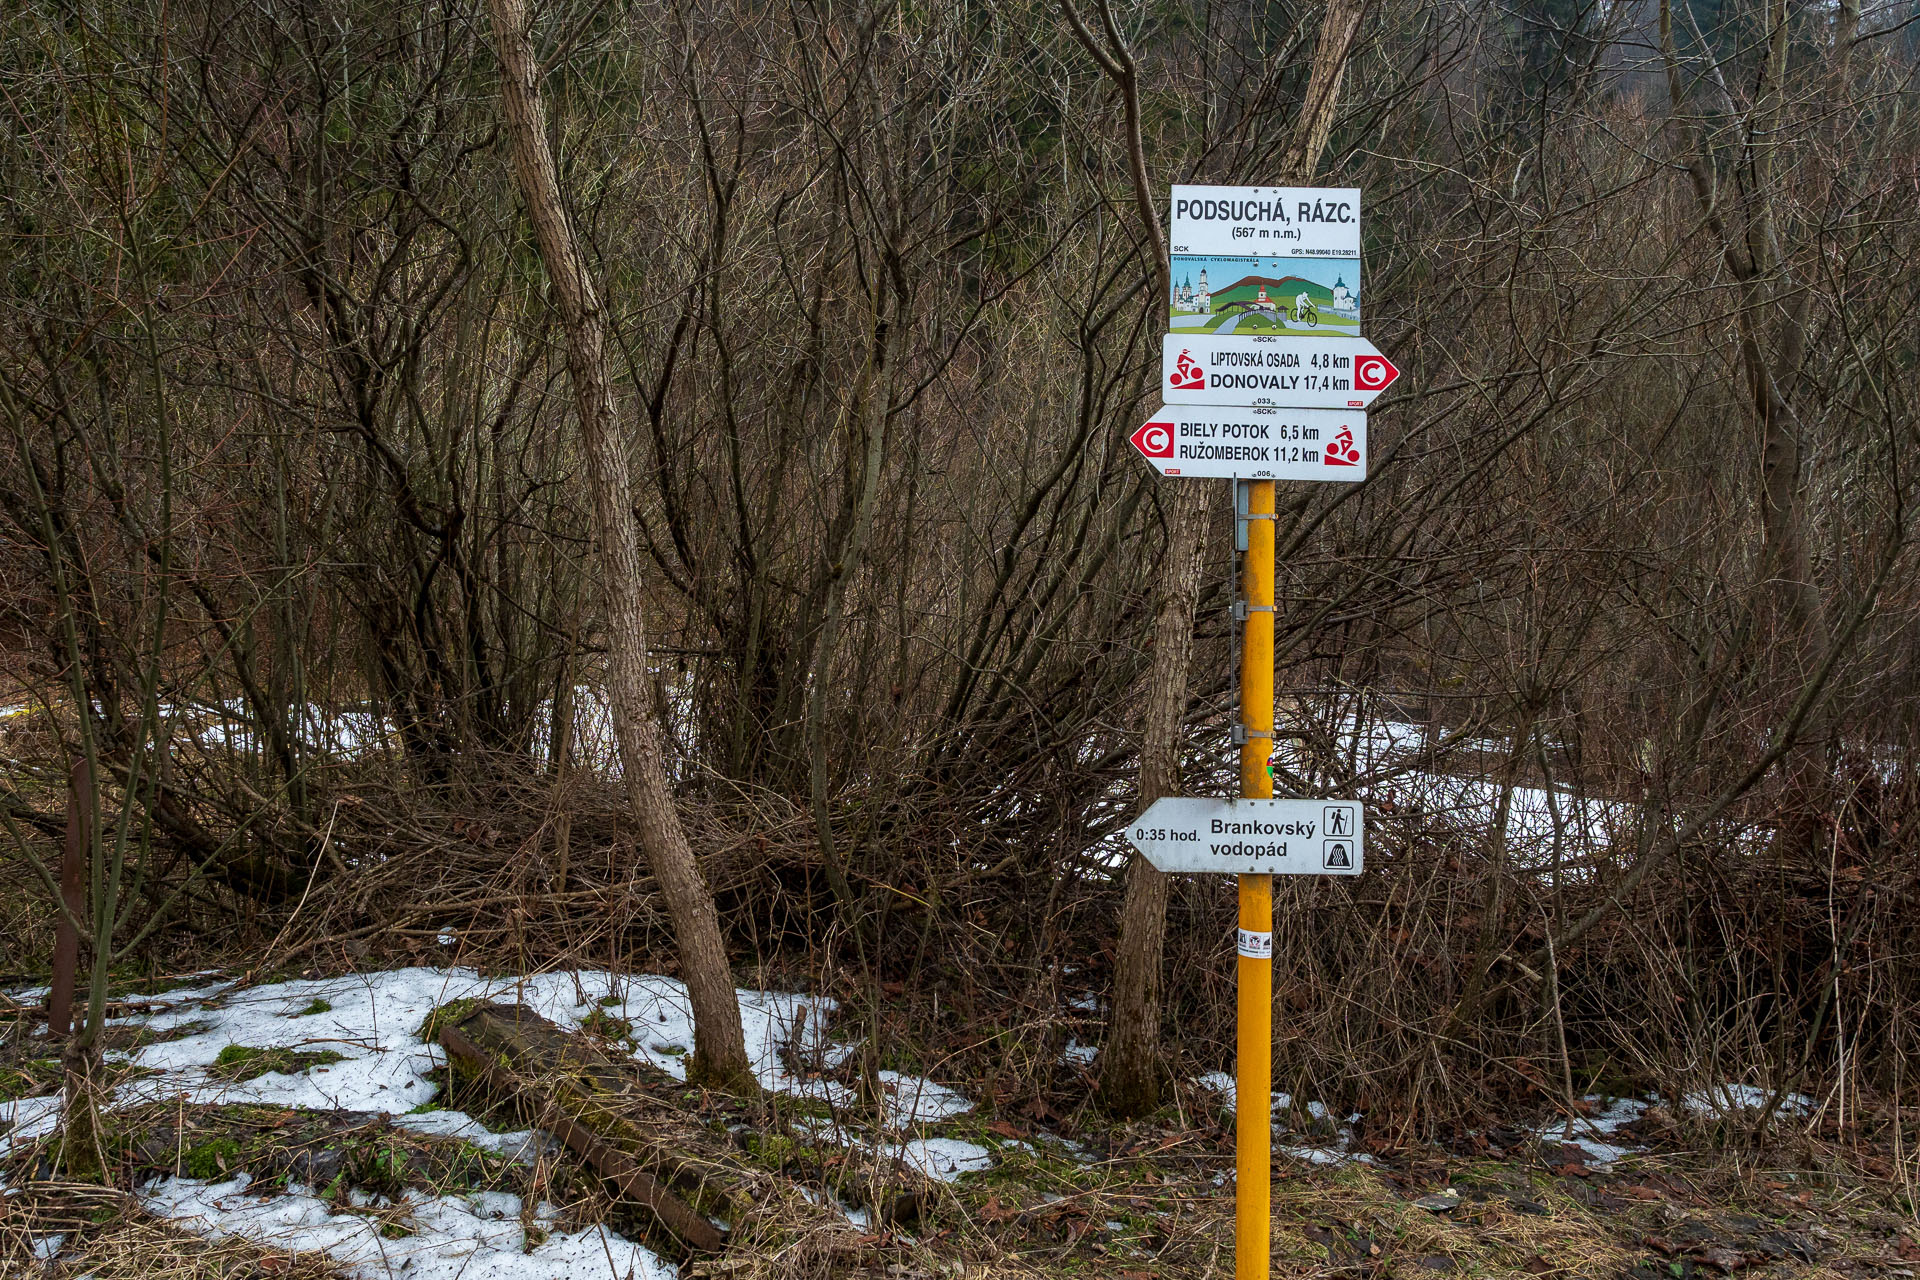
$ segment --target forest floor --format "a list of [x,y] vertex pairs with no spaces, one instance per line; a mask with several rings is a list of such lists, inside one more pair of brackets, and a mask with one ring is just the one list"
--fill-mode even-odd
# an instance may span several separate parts
[[[685,1089],[689,1110],[746,1133],[740,1144],[796,1193],[789,1237],[711,1256],[675,1254],[543,1133],[518,1128],[504,1111],[449,1109],[443,1053],[419,1037],[427,1013],[456,999],[509,999],[679,1079],[691,1032],[678,982],[584,971],[488,980],[465,970],[417,968],[256,984],[202,974],[167,992],[122,996],[113,1012],[112,1188],[86,1188],[51,1178],[58,1077],[29,1011],[39,992],[14,992],[12,1025],[0,1047],[0,1274],[57,1277],[351,1277],[355,1280],[526,1280],[793,1276],[1223,1278],[1233,1273],[1233,1131],[1218,1081],[1185,1083],[1162,1113],[1138,1123],[992,1112],[949,1085],[889,1069],[866,1091],[845,1073],[854,1046],[830,1030],[831,999],[743,990],[747,1038],[767,1096],[744,1113],[736,1100]],[[1769,1147],[1691,1147],[1662,1107],[1596,1101],[1582,1129],[1517,1124],[1464,1134],[1452,1149],[1362,1137],[1314,1104],[1278,1109],[1273,1185],[1273,1267],[1275,1276],[1474,1277],[1914,1276],[1920,1261],[1912,1166],[1894,1154],[1819,1144],[1792,1125]],[[884,1177],[921,1187],[911,1214],[885,1216],[860,1196]],[[1723,1096],[1731,1126],[1745,1119],[1738,1091]]]

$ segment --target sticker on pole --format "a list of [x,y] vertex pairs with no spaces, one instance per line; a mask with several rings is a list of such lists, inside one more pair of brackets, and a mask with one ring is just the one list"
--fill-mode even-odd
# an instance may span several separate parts
[[1129,438],[1134,447],[1159,474],[1170,477],[1303,480],[1357,483],[1366,478],[1367,416],[1365,411],[1201,406],[1165,406]]
[[1169,796],[1157,801],[1126,830],[1127,840],[1163,872],[1249,874],[1360,875],[1364,868],[1363,809],[1358,801],[1281,799],[1277,800],[1232,800]]
[[1269,932],[1261,932],[1239,929],[1237,941],[1237,955],[1262,960],[1271,960],[1273,952],[1273,934]]
[[1368,340],[1357,336],[1300,337],[1296,336],[1249,337],[1170,333],[1163,336],[1163,399],[1170,405],[1239,405],[1339,409],[1364,408],[1399,379],[1400,370]]

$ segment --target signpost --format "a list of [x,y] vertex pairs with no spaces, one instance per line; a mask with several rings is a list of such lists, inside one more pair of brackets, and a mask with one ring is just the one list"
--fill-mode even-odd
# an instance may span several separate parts
[[1220,334],[1357,333],[1361,318],[1360,191],[1354,188],[1206,187],[1173,187],[1169,269],[1169,330],[1179,333]]
[[1127,839],[1160,871],[1188,873],[1358,875],[1362,871],[1364,853],[1361,805],[1353,801],[1279,799],[1264,800],[1164,797],[1148,808],[1127,831]]
[[1273,479],[1358,482],[1366,478],[1366,413],[1356,410],[1340,411],[1263,407],[1163,406],[1161,411],[1135,431],[1129,442],[1161,475],[1194,478]]
[[1213,336],[1174,332],[1163,336],[1162,396],[1170,404],[1255,405],[1330,408],[1364,408],[1398,379],[1400,370],[1370,342],[1361,337]]
[[1361,194],[1360,188],[1237,187],[1174,185],[1171,192],[1170,247],[1172,255],[1242,255],[1263,254],[1305,257],[1320,256],[1359,259]]
[[1360,875],[1364,866],[1363,812],[1356,800],[1272,799],[1268,760],[1273,740],[1275,480],[1363,481],[1367,474],[1367,406],[1400,377],[1394,363],[1358,334],[1361,313],[1360,190],[1352,188],[1173,187],[1170,222],[1169,331],[1163,340],[1162,409],[1129,437],[1134,449],[1163,477],[1234,479],[1244,533],[1240,611],[1245,620],[1240,651],[1240,799],[1158,798],[1128,830],[1129,842],[1162,871],[1238,875],[1235,1280],[1267,1280],[1270,1268],[1272,889],[1274,874]]

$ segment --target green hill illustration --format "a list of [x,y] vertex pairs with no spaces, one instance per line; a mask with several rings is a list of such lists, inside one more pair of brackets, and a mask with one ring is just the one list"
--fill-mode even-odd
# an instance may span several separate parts
[[1245,336],[1358,330],[1361,316],[1358,296],[1359,262],[1355,259],[1309,259],[1259,256],[1175,255],[1172,264],[1168,317],[1170,330]]
[[1270,304],[1277,305],[1284,301],[1289,307],[1298,294],[1305,292],[1316,308],[1330,309],[1332,302],[1332,293],[1328,287],[1295,275],[1289,275],[1277,278],[1258,275],[1250,275],[1212,293],[1212,309],[1216,312],[1259,305],[1260,290],[1264,287]]

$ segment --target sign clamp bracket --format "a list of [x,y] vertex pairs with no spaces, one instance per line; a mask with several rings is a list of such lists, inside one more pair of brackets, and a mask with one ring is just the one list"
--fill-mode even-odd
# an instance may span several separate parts
[[[1244,480],[1234,480],[1235,523],[1234,528],[1234,550],[1242,554],[1248,550],[1248,522],[1252,520],[1277,520],[1277,513],[1249,513],[1248,482]],[[1244,615],[1236,615],[1237,620],[1244,620]]]
[[1272,741],[1274,736],[1272,730],[1262,730],[1252,729],[1243,723],[1236,722],[1231,729],[1231,740],[1234,745],[1243,745],[1251,738],[1262,738]]
[[1233,608],[1233,620],[1240,622],[1245,622],[1251,612],[1275,612],[1275,606],[1270,604],[1263,605],[1251,604],[1243,600],[1235,600]]

